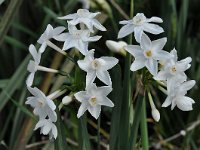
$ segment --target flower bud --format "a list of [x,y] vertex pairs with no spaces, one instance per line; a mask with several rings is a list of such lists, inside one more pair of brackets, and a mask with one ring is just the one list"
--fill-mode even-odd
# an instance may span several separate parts
[[119,53],[125,56],[126,55],[126,51],[124,50],[124,46],[128,45],[127,44],[127,43],[123,41],[115,42],[117,41],[107,40],[106,43],[106,45],[112,52]]
[[151,110],[153,111],[151,112],[152,114],[153,119],[157,122],[160,120],[160,115],[159,111],[155,108]]
[[65,105],[67,105],[72,101],[72,97],[70,96],[66,96],[62,99],[62,103]]

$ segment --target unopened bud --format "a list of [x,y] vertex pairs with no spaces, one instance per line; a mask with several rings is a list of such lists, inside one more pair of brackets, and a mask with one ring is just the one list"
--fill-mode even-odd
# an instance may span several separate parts
[[67,105],[72,101],[72,97],[70,96],[66,96],[62,99],[62,103],[65,105]]
[[106,45],[112,52],[119,53],[125,56],[126,55],[126,51],[124,50],[124,46],[128,45],[127,44],[127,43],[123,41],[115,42],[117,41],[107,40],[106,43]]
[[157,122],[160,120],[160,115],[159,111],[155,108],[151,110],[153,111],[151,112],[152,114],[153,119]]
[[186,131],[185,130],[181,130],[180,133],[183,137],[184,136],[186,135]]

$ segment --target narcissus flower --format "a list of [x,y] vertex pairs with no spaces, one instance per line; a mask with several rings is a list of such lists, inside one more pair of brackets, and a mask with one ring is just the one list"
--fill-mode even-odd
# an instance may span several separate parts
[[39,120],[39,121],[36,125],[34,129],[34,130],[38,130],[36,129],[41,128],[40,131],[41,134],[45,135],[49,134],[49,139],[55,138],[54,139],[58,138],[57,137],[57,133],[58,134],[57,128],[53,122],[51,120],[47,119],[41,119],[43,120]]
[[88,54],[85,56],[84,60],[80,60],[77,62],[80,68],[85,71],[87,72],[86,79],[86,86],[90,85],[94,81],[96,77],[101,80],[101,81],[107,85],[111,85],[112,84],[110,76],[108,71],[107,70],[111,69],[113,67],[118,63],[118,59],[117,59],[113,57],[106,57],[94,58],[94,50],[90,50]]
[[118,38],[122,38],[134,32],[134,36],[137,42],[140,43],[142,35],[145,32],[143,31],[154,34],[159,34],[163,32],[164,32],[163,28],[153,23],[161,23],[163,22],[161,18],[157,17],[146,18],[144,14],[142,13],[137,13],[136,16],[132,17],[134,18],[130,20],[119,21],[121,22],[119,23],[124,25],[120,30],[118,34]]
[[169,59],[173,56],[171,54],[163,50],[162,50],[167,41],[167,38],[163,38],[153,41],[152,42],[146,34],[143,34],[142,37],[141,41],[140,46],[136,45],[131,45],[125,46],[125,50],[126,50],[135,57],[135,59],[130,68],[132,71],[136,71],[146,66],[152,75],[156,75],[158,71],[158,61],[156,60],[164,60]]
[[88,43],[93,41],[97,41],[102,37],[100,36],[96,36],[90,37],[90,34],[89,30],[77,30],[77,29],[74,25],[70,25],[69,23],[68,27],[69,33],[63,33],[56,37],[56,40],[60,41],[64,41],[64,43],[63,50],[67,50],[74,47],[75,48],[79,50],[83,55],[86,55],[88,52]]
[[40,37],[37,42],[40,44],[42,44],[39,50],[41,54],[42,53],[45,51],[45,50],[50,39],[53,38],[55,39],[55,37],[62,33],[66,28],[61,26],[59,27],[54,28],[49,24],[48,24],[46,29],[45,31]]
[[76,24],[82,23],[86,25],[86,27],[91,31],[89,32],[94,32],[93,27],[93,26],[99,30],[104,31],[106,31],[106,28],[102,25],[101,24],[97,19],[95,19],[96,16],[100,14],[100,12],[94,13],[89,12],[87,9],[79,9],[78,8],[77,13],[71,14],[61,17],[59,17],[59,19],[63,19],[70,20],[69,23],[73,25],[78,25]]
[[82,116],[87,109],[93,117],[97,119],[99,117],[101,110],[101,105],[110,107],[114,107],[114,106],[113,102],[106,96],[112,91],[112,88],[110,86],[106,86],[98,87],[93,83],[86,87],[86,91],[81,91],[77,93],[74,95],[76,99],[80,102],[81,102],[81,105],[78,111],[77,118],[78,116],[78,118]]
[[189,111],[193,109],[192,106],[193,103],[195,103],[194,100],[189,97],[185,96],[186,95],[188,90],[189,90],[194,86],[196,82],[193,80],[188,81],[184,82],[182,79],[177,77],[175,81],[174,79],[174,84],[169,88],[173,88],[171,89],[169,89],[168,96],[165,101],[162,105],[162,107],[168,107],[171,103],[171,109],[174,109],[175,105],[176,106],[183,111]]
[[32,88],[31,87],[27,87],[29,91],[33,96],[27,98],[27,101],[25,103],[30,105],[30,106],[34,108],[34,111],[33,111],[35,115],[39,116],[40,120],[43,119],[45,119],[47,117],[54,122],[56,122],[57,118],[57,116],[55,112],[56,106],[53,101],[46,96],[45,95],[44,93],[37,88],[36,87]]
[[29,47],[29,51],[33,58],[33,60],[30,60],[29,65],[28,63],[28,68],[27,68],[30,73],[26,81],[27,86],[32,86],[35,74],[35,73],[37,70],[37,65],[38,67],[41,59],[41,54],[39,51],[38,53],[34,45],[32,43]]

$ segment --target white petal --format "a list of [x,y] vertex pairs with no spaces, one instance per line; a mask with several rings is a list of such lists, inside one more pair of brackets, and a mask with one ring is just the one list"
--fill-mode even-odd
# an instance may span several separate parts
[[75,47],[76,44],[77,46],[77,41],[74,40],[70,38],[67,38],[64,43],[63,50],[67,50],[73,47]]
[[152,49],[155,51],[162,50],[167,41],[167,38],[163,38],[156,40],[152,41]]
[[108,71],[97,71],[96,76],[97,74],[97,79],[98,77],[101,81],[107,85],[112,85],[112,82],[109,74]]
[[128,24],[132,22],[132,20],[122,20],[124,21],[120,21],[119,24]]
[[143,31],[141,27],[135,27],[134,30],[134,36],[137,42],[140,43],[141,42],[141,38],[143,33]]
[[158,62],[155,60],[151,59],[147,59],[145,63],[145,65],[150,72],[151,74],[155,76],[157,74],[158,70]]
[[172,98],[169,96],[168,96],[162,105],[162,107],[168,107],[172,102]]
[[90,13],[88,17],[91,18],[93,18],[102,13],[100,12],[96,12],[94,13]]
[[56,108],[56,106],[53,101],[53,100],[50,99],[45,96],[48,106],[53,110],[57,109]]
[[35,72],[31,73],[30,73],[26,81],[26,85],[30,87],[31,86],[32,86],[34,78]]
[[70,14],[65,16],[59,17],[57,18],[60,19],[65,19],[63,20],[73,19],[77,17],[77,14],[75,12],[74,14]]
[[45,119],[41,120],[39,120],[39,121],[36,125],[34,129],[34,130],[38,130],[37,129],[42,127],[42,126],[46,125],[48,121]]
[[91,72],[87,72],[86,79],[86,87],[92,83],[93,83],[96,77],[96,72],[94,71],[89,71]]
[[99,96],[97,100],[99,105],[102,105],[110,107],[114,107],[114,105],[112,101],[108,98],[105,96],[101,96],[100,98]]
[[178,60],[177,53],[176,49],[175,48],[169,53],[173,55],[173,60],[176,62]]
[[162,23],[163,21],[161,18],[157,17],[152,17],[148,19],[146,19],[146,22],[151,22]]
[[104,56],[104,57],[99,58],[100,62],[103,62],[101,63],[102,67],[101,69],[105,71],[110,69],[114,67],[118,62],[119,60],[114,57],[108,57]]
[[194,108],[192,108],[192,104],[195,103],[194,100],[189,97],[183,96],[184,97],[180,97],[180,98],[176,100],[177,107],[183,111],[190,111]]
[[102,26],[100,22],[95,19],[92,20],[93,25],[99,30],[102,31],[106,31],[106,29],[103,25]]
[[187,81],[181,84],[180,88],[180,92],[183,93],[184,93],[191,89],[196,83],[196,81],[194,80],[189,80],[191,81]]
[[151,50],[152,46],[151,40],[150,39],[147,35],[143,33],[141,39],[141,43],[140,44],[142,49],[145,50]]
[[41,47],[39,49],[39,53],[43,53],[45,50],[47,46],[46,42],[45,42],[43,43],[42,43]]
[[99,40],[102,36],[95,36],[91,37],[88,37],[83,39],[83,41],[88,42],[94,42]]
[[82,40],[78,40],[77,43],[76,45],[75,43],[75,48],[77,48],[83,55],[87,55],[88,51],[88,42],[83,42]]
[[57,132],[57,128],[53,123],[52,128],[52,133],[55,140],[57,138],[58,130]]
[[174,57],[168,52],[163,50],[157,50],[159,51],[155,51],[154,50],[153,55],[152,57],[156,60],[166,60]]
[[88,99],[84,99],[88,96],[87,95],[86,91],[81,91],[75,94],[74,95],[76,99],[80,102],[82,102]]
[[60,26],[58,27],[57,27],[53,29],[53,36],[59,35],[61,33],[67,28]]
[[163,28],[158,25],[150,23],[146,23],[144,24],[143,25],[143,30],[152,34],[159,34],[164,32]]
[[79,118],[83,115],[88,108],[88,104],[86,103],[82,103],[80,107],[79,108],[77,116]]
[[35,97],[28,97],[26,102],[24,103],[27,104],[34,108],[35,107],[37,106],[37,99],[36,101]]
[[135,57],[144,57],[143,51],[140,46],[136,45],[128,45],[124,47],[126,51],[127,51]]
[[91,61],[83,60],[78,60],[77,62],[80,68],[86,72],[88,72],[91,68]]
[[120,30],[118,34],[118,38],[122,38],[130,34],[134,31],[134,25],[132,24],[126,24],[128,25],[124,25]]
[[[70,35],[68,34],[70,33],[63,33],[59,35],[54,37],[55,40],[60,41],[66,41],[67,39]],[[70,38],[71,38],[72,37],[70,37]]]
[[145,63],[146,59],[144,58],[139,57],[141,58],[136,58],[132,64],[131,65],[130,70],[132,71],[136,71],[144,67],[145,65]]
[[42,129],[42,133],[45,135],[46,135],[50,132],[51,128],[51,124],[49,123],[45,125]]
[[112,87],[108,86],[100,86],[102,87],[98,87],[97,91],[99,92],[97,94],[100,96],[105,95],[106,96],[112,91]]
[[170,76],[169,72],[168,72],[164,70],[159,72],[158,73],[156,76],[154,76],[155,81],[156,80],[168,80],[166,79],[170,77]]
[[38,54],[36,49],[34,45],[32,44],[30,45],[29,46],[29,51],[30,53],[34,59],[35,60],[36,59]]
[[88,109],[88,110],[92,116],[96,119],[98,119],[99,116],[101,111],[101,107],[102,106],[98,105],[93,107],[91,105]]

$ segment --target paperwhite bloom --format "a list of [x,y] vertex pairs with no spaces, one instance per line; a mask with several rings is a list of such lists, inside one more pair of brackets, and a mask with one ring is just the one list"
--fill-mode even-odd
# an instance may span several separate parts
[[159,72],[158,73],[154,78],[154,79],[159,80],[168,80],[172,78],[177,76],[178,75],[182,76],[186,78],[186,74],[183,72],[190,68],[192,59],[191,57],[188,57],[180,61],[178,61],[177,53],[176,49],[174,49],[170,52],[173,56],[173,57],[165,62],[163,65],[162,70]]
[[94,81],[96,77],[101,80],[101,81],[107,85],[111,85],[112,83],[109,73],[107,70],[111,69],[113,67],[118,63],[118,59],[117,59],[113,57],[106,57],[94,58],[94,50],[90,50],[86,56],[85,56],[84,60],[80,60],[77,62],[80,68],[85,71],[87,72],[86,79],[86,86],[90,85]]
[[176,78],[177,79],[173,81],[175,81],[173,86],[169,87],[173,89],[169,89],[169,91],[174,91],[172,92],[168,92],[168,96],[165,101],[162,105],[162,107],[166,107],[170,105],[171,103],[171,109],[175,109],[174,108],[177,104],[177,107],[183,111],[189,111],[193,109],[192,106],[193,103],[195,103],[194,100],[189,97],[185,96],[186,95],[188,90],[189,90],[194,86],[196,82],[193,80],[188,81],[184,82],[183,81],[181,82],[182,79]]
[[55,39],[59,41],[64,41],[64,43],[63,50],[67,50],[73,47],[77,49],[84,55],[86,55],[88,52],[88,43],[90,42],[97,41],[102,37],[100,36],[96,36],[90,37],[90,33],[89,30],[77,30],[77,28],[73,25],[68,24],[68,28],[69,32],[67,33],[63,33],[56,37]]
[[134,32],[134,36],[137,42],[140,43],[142,35],[145,32],[143,31],[154,34],[159,34],[163,32],[164,32],[163,28],[153,23],[161,23],[164,21],[161,18],[157,17],[146,18],[144,14],[142,13],[137,13],[136,16],[132,17],[134,18],[130,20],[119,21],[121,22],[119,23],[124,25],[120,30],[118,34],[118,38],[122,38]]
[[94,13],[89,12],[87,9],[79,9],[78,8],[77,13],[71,14],[61,17],[58,18],[61,19],[72,20],[68,22],[73,25],[78,25],[76,24],[81,23],[85,24],[90,31],[90,32],[94,32],[93,27],[93,26],[99,30],[104,31],[106,31],[106,28],[102,25],[101,24],[98,20],[93,17],[95,17],[100,14],[100,12]]
[[127,43],[123,41],[115,42],[117,41],[107,40],[106,42],[106,46],[113,52],[118,53],[122,53],[124,56],[126,53],[126,52],[124,48],[126,45],[127,47]]
[[41,54],[39,51],[38,53],[34,45],[32,43],[29,47],[29,51],[33,58],[33,60],[30,60],[27,68],[30,73],[26,81],[27,86],[32,86],[34,78],[35,73],[37,70],[37,66],[39,65],[41,58]]
[[114,105],[112,101],[108,98],[107,99],[107,95],[112,91],[112,88],[110,86],[106,86],[98,87],[93,83],[92,83],[86,87],[86,91],[81,91],[77,93],[74,95],[76,99],[80,102],[81,102],[81,105],[78,111],[77,118],[78,116],[78,118],[82,116],[87,109],[93,117],[97,119],[99,117],[101,110],[101,105],[107,106],[110,107],[114,107]]
[[40,120],[43,119],[45,119],[47,117],[54,122],[56,122],[57,118],[56,111],[55,113],[56,106],[52,100],[45,96],[45,94],[37,88],[36,87],[32,88],[31,87],[27,87],[29,91],[33,96],[27,98],[27,101],[24,103],[27,104],[32,105],[30,106],[34,108],[34,114],[39,116]]
[[49,24],[48,24],[46,29],[45,31],[38,40],[37,42],[40,44],[42,44],[39,50],[41,54],[42,53],[45,51],[45,50],[47,46],[47,42],[52,38],[56,39],[54,38],[56,37],[63,32],[66,28],[61,26],[59,27],[54,28]]
[[34,129],[34,130],[38,130],[36,129],[41,128],[40,130],[40,134],[46,135],[49,134],[49,139],[53,139],[52,138],[56,139],[57,137],[57,131],[58,133],[57,128],[55,125],[51,120],[47,119],[41,119],[43,120],[39,120],[39,121],[36,125]]
[[126,50],[135,57],[135,59],[130,68],[132,72],[133,71],[136,71],[146,66],[152,75],[156,75],[158,71],[158,64],[157,60],[165,60],[171,58],[172,56],[171,54],[163,50],[162,50],[164,46],[167,41],[167,38],[162,38],[157,40],[151,41],[147,35],[145,34],[143,34],[141,40],[140,46],[136,45],[131,45],[125,46],[125,50]]

